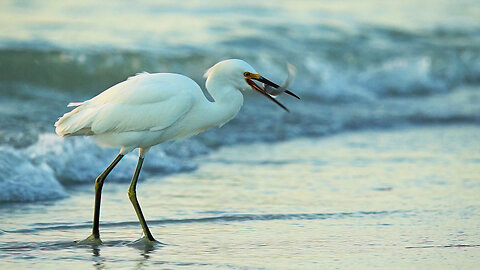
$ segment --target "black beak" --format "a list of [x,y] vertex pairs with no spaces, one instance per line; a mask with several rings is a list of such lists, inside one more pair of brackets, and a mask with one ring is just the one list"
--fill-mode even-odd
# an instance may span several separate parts
[[[263,89],[250,79],[246,79],[246,81],[249,85],[260,93],[274,102],[286,111],[289,112],[289,111],[284,105],[279,102],[269,94]],[[263,79],[265,80],[261,82],[263,82],[272,86],[278,88],[279,86],[262,77],[261,78],[257,80],[261,81],[262,78]],[[268,81],[269,83],[265,82]]]
[[[263,77],[258,78],[260,79],[255,79],[261,82],[271,86],[275,88],[279,88],[279,85],[278,85]],[[287,94],[288,94],[298,99],[300,99],[301,98],[297,96],[297,95],[292,92],[288,90],[283,91]]]

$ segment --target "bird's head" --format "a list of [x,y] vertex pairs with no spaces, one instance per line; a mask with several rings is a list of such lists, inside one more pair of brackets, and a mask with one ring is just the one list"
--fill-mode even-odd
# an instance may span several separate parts
[[[230,59],[219,62],[209,69],[207,71],[204,76],[207,78],[207,83],[214,78],[220,81],[224,81],[229,84],[242,91],[246,91],[253,90],[258,92],[271,100],[288,112],[287,108],[279,102],[263,88],[253,81],[258,81],[264,84],[276,88],[280,86],[276,84],[257,73],[253,67],[243,60],[235,59]],[[297,98],[299,98],[295,94],[288,90],[284,92]]]

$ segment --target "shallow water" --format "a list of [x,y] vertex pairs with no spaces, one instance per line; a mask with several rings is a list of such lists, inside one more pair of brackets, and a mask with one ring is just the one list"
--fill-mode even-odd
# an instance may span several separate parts
[[141,230],[126,194],[128,184],[105,182],[102,206],[101,229],[104,245],[95,248],[74,246],[73,241],[88,236],[93,202],[93,187],[88,185],[68,188],[69,198],[52,202],[31,204],[4,204],[0,211],[1,228],[0,241],[0,268],[14,267],[42,269],[82,269],[93,264],[96,268],[135,269],[177,268],[196,269],[297,269],[340,268],[475,268],[480,254],[480,144],[478,140],[479,128],[475,126],[452,125],[382,131],[374,130],[344,134],[322,139],[302,139],[279,143],[261,143],[224,147],[213,153],[196,158],[199,166],[197,171],[167,176],[151,176],[139,184],[138,195],[153,234],[167,245],[150,249],[134,248],[128,244],[141,236]]
[[[475,0],[441,1],[435,0],[402,2],[373,0],[363,1],[265,1],[206,1],[186,0],[173,6],[169,1],[144,0],[136,5],[118,2],[100,3],[92,1],[54,3],[33,1],[0,1],[0,24],[5,26],[0,36],[0,203],[22,202],[26,203],[65,198],[72,185],[87,183],[102,171],[118,150],[101,148],[85,138],[62,140],[54,134],[53,123],[68,110],[67,103],[89,99],[109,87],[139,72],[177,72],[191,77],[203,87],[203,72],[221,59],[238,58],[248,61],[260,74],[280,84],[286,77],[286,62],[296,65],[297,74],[290,89],[301,97],[300,101],[285,95],[277,98],[292,111],[287,113],[259,95],[245,93],[245,104],[239,114],[223,128],[208,131],[183,142],[158,146],[143,168],[146,176],[192,171],[199,166],[189,158],[215,151],[218,147],[243,143],[284,141],[301,137],[318,137],[356,130],[439,124],[480,124],[480,20],[477,15],[480,5]],[[124,165],[111,175],[111,182],[128,182],[136,161],[134,156],[121,160]]]
[[[0,194],[0,268],[107,268],[225,268],[229,269],[408,268],[474,268],[479,257],[479,189],[480,59],[479,2],[474,0],[376,1],[207,1],[186,0],[173,6],[170,1],[142,0],[138,4],[94,1],[65,2],[0,0]],[[126,156],[109,177],[104,189],[101,230],[105,244],[95,249],[75,246],[72,242],[88,236],[93,204],[93,180],[117,154],[118,149],[101,148],[87,138],[62,139],[54,134],[53,122],[66,111],[68,102],[82,101],[139,72],[175,72],[185,74],[204,86],[203,72],[218,61],[230,58],[246,59],[259,73],[280,84],[286,77],[286,62],[292,63],[298,70],[290,89],[302,98],[277,97],[292,113],[286,113],[262,97],[245,93],[245,104],[237,117],[220,129],[211,130],[184,141],[164,144],[149,151],[139,184],[139,197],[154,234],[168,245],[149,250],[137,249],[128,244],[141,236],[140,229],[125,192],[136,163],[135,155]]]

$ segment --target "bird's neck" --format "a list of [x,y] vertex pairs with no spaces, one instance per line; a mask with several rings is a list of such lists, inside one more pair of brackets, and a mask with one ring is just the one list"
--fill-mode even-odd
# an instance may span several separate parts
[[223,83],[220,81],[211,80],[207,80],[206,84],[206,88],[209,93],[214,100],[214,102],[209,102],[208,106],[209,108],[209,117],[213,124],[221,126],[233,118],[238,112],[243,104],[243,95],[240,90],[236,89],[231,85]]

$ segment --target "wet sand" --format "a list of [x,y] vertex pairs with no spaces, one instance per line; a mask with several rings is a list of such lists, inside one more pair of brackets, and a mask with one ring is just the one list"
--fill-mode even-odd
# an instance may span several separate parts
[[93,201],[93,185],[69,187],[69,198],[56,201],[27,204],[2,204],[0,211],[0,268],[71,269],[84,269],[88,267],[124,269],[269,269],[373,268],[474,269],[480,257],[480,144],[478,138],[480,128],[474,126],[452,125],[379,131],[375,130],[347,133],[321,139],[302,139],[272,144],[261,143],[222,148],[206,156],[197,157],[199,168],[193,172],[148,178],[139,183],[138,196],[153,234],[167,245],[150,249],[132,247],[129,243],[141,237],[141,230],[126,194],[128,184],[105,182],[102,208],[101,229],[104,245],[95,248],[76,246],[73,242],[89,235]]

